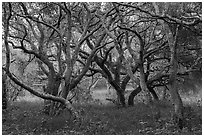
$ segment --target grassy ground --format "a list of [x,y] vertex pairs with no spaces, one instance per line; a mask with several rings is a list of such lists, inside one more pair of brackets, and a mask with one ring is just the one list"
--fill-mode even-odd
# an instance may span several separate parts
[[43,102],[40,100],[22,100],[17,102],[16,102],[9,107],[8,111],[3,113],[2,134],[6,135],[11,134],[90,134],[118,134],[122,135],[129,134],[166,134],[202,134],[202,114],[201,107],[196,104],[191,104],[191,107],[187,106],[185,110],[186,122],[184,129],[181,131],[177,130],[177,129],[172,122],[171,117],[171,108],[160,105],[162,116],[157,122],[154,118],[154,111],[149,106],[139,103],[132,107],[122,108],[118,109],[118,108],[112,105],[81,105],[75,106],[80,112],[82,119],[80,123],[74,123],[71,118],[69,112],[65,112],[59,116],[51,117],[47,116],[42,113]]

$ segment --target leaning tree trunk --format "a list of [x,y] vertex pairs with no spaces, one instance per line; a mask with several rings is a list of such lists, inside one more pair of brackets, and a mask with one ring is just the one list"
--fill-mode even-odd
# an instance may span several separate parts
[[141,87],[139,85],[139,87],[132,91],[130,95],[129,94],[128,102],[129,107],[130,106],[134,106],[134,99],[137,94],[141,92]]
[[[141,91],[141,87],[139,85],[139,87],[132,91],[129,96],[128,101],[128,105],[130,106],[134,106],[134,99],[136,95],[137,97],[137,93],[138,95]],[[153,87],[148,86],[149,91],[152,95],[154,99],[155,100],[159,100],[159,98],[154,89],[153,88]]]

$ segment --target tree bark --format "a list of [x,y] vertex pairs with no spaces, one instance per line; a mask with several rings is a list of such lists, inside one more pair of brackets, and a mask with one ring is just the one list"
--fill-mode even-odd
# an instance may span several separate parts
[[129,107],[130,106],[134,106],[134,98],[137,94],[141,92],[141,87],[139,85],[139,87],[132,91],[130,95],[129,94],[128,102]]
[[[11,11],[12,13],[12,8],[10,3],[2,3],[4,4],[3,7],[4,14],[3,18],[4,32],[3,30],[4,34],[4,42],[6,49],[6,64],[5,73],[11,72],[9,71],[10,65],[10,49],[8,43],[9,29],[9,25],[12,14]],[[6,109],[7,107],[7,90],[6,83],[7,75],[5,74],[3,74],[2,81],[2,107]]]
[[[128,103],[129,106],[134,106],[134,99],[136,95],[137,97],[137,93],[138,95],[141,91],[141,87],[139,85],[139,87],[132,91],[130,95],[129,94]],[[156,99],[158,102],[159,98],[153,88],[153,87],[148,86],[149,91],[152,95],[155,101]]]
[[124,90],[120,87],[119,80],[117,77],[115,80],[114,80],[111,73],[107,67],[105,66],[103,61],[100,57],[96,56],[95,57],[94,59],[97,64],[103,71],[105,76],[104,76],[114,89],[116,90],[117,94],[119,97],[120,102],[123,107],[127,106],[126,105],[124,93]]
[[180,96],[178,92],[178,87],[176,78],[177,76],[178,65],[177,64],[177,60],[175,56],[176,56],[176,48],[174,45],[171,49],[171,62],[172,68],[169,80],[169,86],[171,98],[172,101],[174,106],[174,117],[173,117],[176,123],[179,127],[181,130],[183,127],[183,119],[184,121],[183,114],[183,104]]
[[[179,127],[181,130],[183,127],[183,104],[180,96],[178,92],[178,87],[176,78],[177,76],[178,67],[177,60],[177,51],[176,53],[177,47],[177,42],[178,26],[177,26],[175,35],[173,37],[173,35],[168,25],[162,20],[160,20],[164,28],[165,33],[167,37],[168,42],[171,54],[171,58],[170,62],[171,68],[169,80],[169,86],[172,103],[174,106],[174,117],[173,117],[176,123]],[[155,7],[156,14],[160,15],[159,9],[157,4],[155,3],[153,3],[154,9]],[[165,4],[167,5],[164,5],[167,10],[168,8],[169,4]],[[166,14],[164,10],[162,14]]]
[[125,98],[124,94],[124,90],[122,90],[118,84],[112,81],[109,81],[109,82],[114,88],[116,90],[117,94],[119,97],[120,104],[124,107],[126,106]]
[[6,81],[7,77],[6,74],[3,74],[2,77],[2,108],[3,110],[7,109],[7,103],[8,105],[7,101],[8,103],[7,96],[7,86]]
[[155,91],[153,87],[149,86],[148,87],[149,91],[152,95],[155,101],[156,99],[158,102],[159,98]]
[[[139,67],[138,67],[140,71],[140,78],[139,83],[141,87],[142,91],[144,91],[144,92],[146,99],[146,103],[148,104],[152,101],[149,99],[151,99],[148,88],[147,87],[147,86],[145,78],[144,63],[144,50],[145,42],[141,35],[136,31],[129,28],[124,27],[120,26],[117,26],[121,29],[123,29],[131,32],[135,34],[139,40],[140,43],[139,58],[138,60],[137,57],[133,51],[132,47],[131,49],[130,43],[126,37],[126,41],[126,45],[129,52],[134,60],[136,64],[139,63]],[[136,81],[134,77],[135,76],[129,76],[132,77],[133,81]],[[127,37],[129,36],[125,36]],[[129,72],[131,72],[130,70]]]
[[[78,113],[69,101],[61,97],[57,97],[49,94],[41,93],[38,91],[33,90],[33,89],[26,85],[21,82],[10,73],[10,71],[9,71],[5,73],[7,74],[7,76],[16,84],[20,86],[32,94],[43,99],[55,101],[60,103],[65,106],[65,108],[69,110],[77,120],[80,118]],[[6,71],[6,70],[4,67],[3,69]]]
[[[47,88],[44,89],[44,92],[50,94],[54,96],[58,96],[59,87],[61,82],[57,75],[53,74],[55,73],[50,73],[50,75],[48,77],[48,81]],[[44,100],[44,113],[50,115],[55,115],[55,102],[51,100]]]
[[[6,73],[9,78],[16,84],[23,88],[32,94],[43,99],[50,100],[62,103],[65,107],[67,109],[73,114],[76,119],[80,119],[79,118],[78,112],[77,112],[69,101],[63,98],[54,96],[50,94],[47,94],[37,91],[34,90],[20,81],[14,76],[13,75],[10,71],[10,50],[8,41],[9,29],[9,20],[11,19],[12,13],[11,15],[12,9],[11,5],[12,4],[8,3],[9,9],[9,12],[8,17],[6,13],[8,10],[4,9],[4,11],[5,15],[3,21],[4,19],[4,42],[6,49],[6,67],[3,67],[3,69]],[[5,2],[4,4],[6,4]]]

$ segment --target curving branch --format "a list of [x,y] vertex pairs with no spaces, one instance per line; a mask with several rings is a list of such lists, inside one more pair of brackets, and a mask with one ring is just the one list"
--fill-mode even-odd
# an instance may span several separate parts
[[143,13],[145,13],[151,17],[162,20],[168,23],[173,23],[171,22],[175,23],[188,26],[194,26],[198,24],[198,23],[202,23],[202,20],[199,18],[194,18],[194,20],[192,21],[186,21],[179,19],[175,17],[173,17],[167,14],[166,15],[162,15],[151,13],[148,11],[142,9],[137,6],[132,5],[130,4],[120,3],[116,2],[117,4],[123,6],[132,8],[137,10]]
[[86,64],[83,69],[82,71],[75,80],[74,79],[71,85],[70,89],[72,89],[76,87],[77,83],[79,83],[83,77],[89,69],[89,67],[95,54],[96,54],[98,50],[104,47],[104,45],[100,45],[101,43],[101,42],[105,36],[106,35],[104,32],[103,34],[97,42],[96,46],[92,51],[87,60]]

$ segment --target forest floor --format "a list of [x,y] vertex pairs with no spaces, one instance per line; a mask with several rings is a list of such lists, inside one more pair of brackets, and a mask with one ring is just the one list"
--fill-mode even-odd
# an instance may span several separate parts
[[3,112],[2,127],[2,134],[5,135],[11,134],[10,135],[41,134],[45,135],[50,134],[54,135],[58,134],[60,135],[67,134],[90,135],[116,134],[119,135],[162,135],[175,135],[173,134],[182,135],[202,135],[202,107],[195,103],[189,104],[185,104],[184,115],[186,119],[183,130],[179,130],[173,123],[171,117],[171,108],[160,105],[161,117],[157,120],[155,120],[154,115],[154,110],[150,107],[141,103],[135,104],[135,107],[119,108],[112,105],[79,105],[75,106],[80,112],[82,119],[80,123],[74,123],[68,111],[58,116],[51,117],[43,114],[42,110],[43,106],[43,102],[39,100],[35,101],[35,100],[26,101],[28,100],[23,100],[14,103],[8,107],[7,112]]

